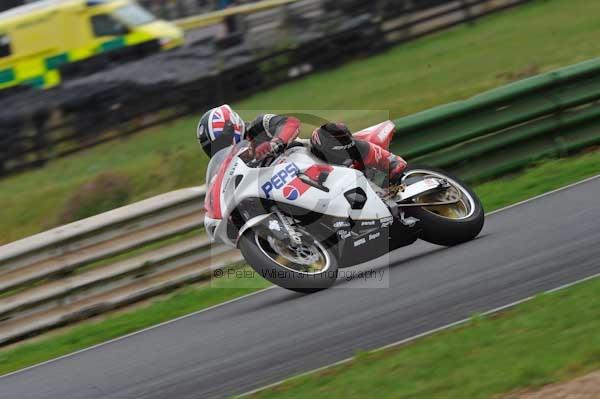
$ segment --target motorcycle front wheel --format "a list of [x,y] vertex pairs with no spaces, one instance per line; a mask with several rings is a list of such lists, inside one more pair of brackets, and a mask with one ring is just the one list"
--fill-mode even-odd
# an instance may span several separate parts
[[449,185],[448,189],[420,196],[413,199],[413,203],[421,203],[454,202],[449,205],[414,207],[405,207],[406,214],[420,220],[419,224],[422,230],[421,238],[435,244],[445,246],[454,246],[472,240],[481,232],[484,222],[484,212],[482,204],[475,193],[464,183],[454,176],[442,170],[430,167],[410,166],[404,172],[403,184],[410,184],[428,177],[443,179],[447,181]]
[[289,245],[268,234],[259,234],[251,229],[240,238],[239,247],[245,259],[254,270],[262,277],[283,288],[302,293],[312,293],[329,288],[335,283],[338,273],[338,262],[332,251],[319,242],[306,235],[302,235],[302,244],[294,246]]

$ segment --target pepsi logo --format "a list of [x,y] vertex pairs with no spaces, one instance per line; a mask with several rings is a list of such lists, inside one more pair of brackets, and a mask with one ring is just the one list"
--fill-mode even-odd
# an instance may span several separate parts
[[271,179],[261,186],[266,198],[270,198],[271,194],[274,190],[278,190],[283,188],[289,180],[295,178],[299,171],[298,167],[292,163],[285,166],[285,168],[280,169]]
[[297,199],[299,196],[299,191],[295,187],[288,185],[283,188],[283,193],[285,198],[292,201]]
[[299,198],[311,187],[298,178],[299,170],[295,164],[291,163],[280,169],[267,181],[261,186],[262,189],[266,198],[271,198],[271,194],[280,190],[280,195],[283,194],[283,197],[288,200],[293,201]]

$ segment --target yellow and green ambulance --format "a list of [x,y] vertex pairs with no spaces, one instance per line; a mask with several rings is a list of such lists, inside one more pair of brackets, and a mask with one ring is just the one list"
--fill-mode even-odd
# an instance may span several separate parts
[[42,0],[0,13],[0,89],[22,85],[44,88],[56,86],[64,79],[70,76],[76,76],[100,69],[111,61],[142,57],[151,52],[170,49],[183,45],[183,31],[173,24],[157,19],[133,0]]

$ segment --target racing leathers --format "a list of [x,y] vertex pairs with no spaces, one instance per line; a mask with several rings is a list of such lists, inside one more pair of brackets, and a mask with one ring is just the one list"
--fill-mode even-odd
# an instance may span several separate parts
[[[315,130],[310,138],[310,146],[312,153],[326,162],[355,168],[359,170],[370,168],[386,173],[391,183],[398,183],[406,166],[404,159],[371,142],[355,139],[350,131],[343,123],[328,123]],[[251,141],[255,159],[260,159],[285,148],[297,138],[300,131],[300,122],[297,118],[280,115],[267,114],[259,116],[246,127],[246,138]]]
[[325,161],[330,163],[343,165],[364,171],[365,169],[370,168],[386,173],[388,177],[388,181],[393,184],[398,184],[402,177],[403,172],[407,165],[404,159],[371,142],[354,138],[349,129],[343,123],[328,123],[315,130],[311,137],[311,149],[314,154]]

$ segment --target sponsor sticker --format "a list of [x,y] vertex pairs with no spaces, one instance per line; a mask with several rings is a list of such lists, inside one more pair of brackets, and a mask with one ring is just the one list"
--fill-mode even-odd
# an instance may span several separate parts
[[360,239],[354,242],[354,247],[357,247],[366,243],[366,238],[361,238],[363,239]]
[[302,196],[310,187],[310,186],[300,180],[297,176],[299,173],[299,168],[294,163],[290,163],[280,170],[268,181],[261,186],[261,188],[266,198],[271,198],[271,195],[274,190],[282,190],[283,196],[287,199],[293,201]]
[[365,221],[361,222],[361,226],[373,226],[375,225],[375,221],[373,220],[369,221]]
[[347,150],[355,146],[355,143],[351,143],[346,145],[333,146],[332,149],[335,150]]
[[283,188],[283,194],[285,198],[292,201],[297,199],[303,195],[310,187],[305,183],[300,180],[301,179],[296,178]]
[[345,221],[338,221],[333,224],[334,229],[335,228],[349,227],[352,225],[349,222]]
[[229,171],[227,172],[227,176],[225,177],[223,185],[222,184],[221,194],[224,194],[227,189],[234,174],[237,166],[237,160],[234,160],[231,166],[229,167]]
[[345,239],[350,237],[352,232],[344,230],[340,230],[339,229],[338,234],[341,239]]
[[380,237],[381,233],[379,232],[372,234],[369,235],[369,240],[372,240]]

